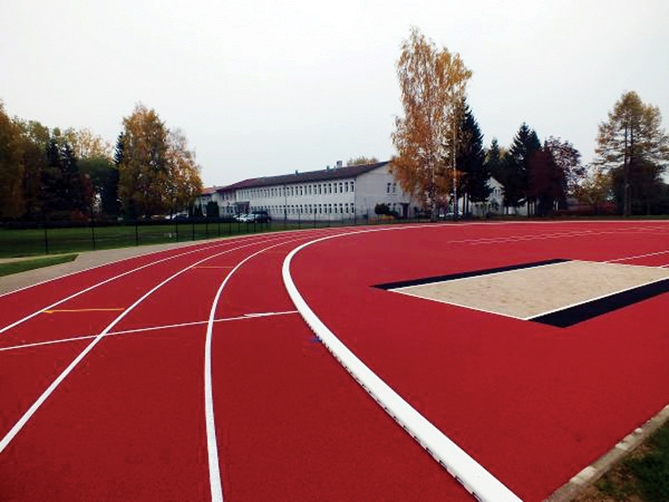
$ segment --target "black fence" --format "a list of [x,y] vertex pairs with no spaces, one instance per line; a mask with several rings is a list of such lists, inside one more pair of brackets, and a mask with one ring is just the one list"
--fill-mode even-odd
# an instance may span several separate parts
[[129,222],[102,222],[93,220],[76,224],[59,222],[35,224],[25,223],[4,224],[0,229],[0,258],[85,251],[155,244],[191,241],[256,233],[339,226],[416,222],[425,220],[402,220],[365,215],[361,217],[343,217],[337,218],[332,214],[330,218],[322,219],[323,215],[317,215],[322,218],[295,218],[266,221],[246,222],[229,219],[194,218],[169,220],[141,220]]

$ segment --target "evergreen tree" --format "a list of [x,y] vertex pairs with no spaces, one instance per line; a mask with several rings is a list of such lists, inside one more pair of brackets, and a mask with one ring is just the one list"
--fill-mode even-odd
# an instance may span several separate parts
[[565,196],[565,176],[563,171],[555,160],[549,147],[545,147],[533,153],[530,160],[530,170],[528,174],[528,190],[527,195],[529,199],[536,202],[536,214],[540,216],[545,216],[550,215],[558,202],[564,200]]
[[485,162],[485,153],[483,147],[483,137],[478,124],[468,104],[464,103],[464,110],[460,126],[460,136],[458,144],[457,170],[464,174],[461,190],[464,196],[465,205],[464,212],[469,212],[469,200],[475,203],[487,201],[491,191],[488,185],[488,181],[490,177],[490,172]]
[[503,153],[499,146],[497,139],[493,138],[490,146],[485,153],[485,168],[489,174],[500,182],[502,176],[503,162]]
[[541,144],[535,131],[524,123],[520,127],[515,137],[512,145],[504,160],[501,171],[501,179],[498,180],[504,185],[504,197],[505,205],[509,206],[518,207],[527,201],[528,195],[528,190],[529,174],[533,157],[541,148]]

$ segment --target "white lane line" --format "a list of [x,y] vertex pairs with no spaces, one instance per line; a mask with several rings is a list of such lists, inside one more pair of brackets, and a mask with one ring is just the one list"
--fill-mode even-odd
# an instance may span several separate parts
[[282,271],[284,282],[290,296],[302,316],[319,339],[340,363],[358,382],[384,409],[395,421],[409,432],[415,440],[443,466],[447,469],[450,474],[478,499],[484,501],[510,501],[517,502],[521,500],[510,490],[430,422],[381,379],[352,352],[337,337],[314,313],[298,291],[291,276],[290,267],[293,257],[307,246],[347,234],[341,234],[334,236],[327,236],[301,245],[292,250],[284,260]]
[[623,258],[614,259],[605,261],[604,263],[613,263],[621,261],[625,261],[634,259],[647,257],[660,255],[669,253],[669,249],[664,251],[656,252],[643,254],[639,255],[623,257]]
[[69,375],[84,358],[112,329],[116,325],[148,297],[168,282],[201,263],[224,254],[253,245],[253,243],[225,250],[198,261],[179,271],[169,277],[154,287],[138,299],[115,319],[99,334],[92,341],[67,367],[49,386],[21,417],[0,441],[0,454],[4,450],[41,406],[51,395],[65,378]]
[[[226,241],[225,243],[201,248],[170,256],[141,266],[122,273],[97,283],[36,311],[0,329],[0,335],[11,329],[29,320],[43,312],[54,308],[72,299],[108,283],[125,276],[157,264],[180,257],[201,251],[205,251],[220,247],[230,241]],[[268,239],[264,241],[258,241],[258,243],[268,242],[276,239]]]
[[[194,321],[182,323],[163,325],[117,331],[111,331],[107,333],[108,337],[171,329],[201,325],[207,324],[209,321]],[[85,335],[81,336],[47,341],[30,343],[0,348],[0,352],[16,350],[49,345],[72,342],[94,338],[99,335]],[[279,316],[299,313],[296,311],[271,312],[261,313],[250,313],[235,317],[214,319],[214,323],[248,320],[262,317]]]
[[230,279],[240,267],[254,257],[270,249],[307,238],[307,235],[297,238],[282,242],[262,249],[250,255],[238,263],[227,275],[221,284],[212,303],[207,328],[205,348],[204,388],[206,429],[210,486],[212,502],[223,502],[223,494],[217,443],[215,419],[213,400],[212,369],[212,360],[211,353],[213,328],[216,309],[223,291]]

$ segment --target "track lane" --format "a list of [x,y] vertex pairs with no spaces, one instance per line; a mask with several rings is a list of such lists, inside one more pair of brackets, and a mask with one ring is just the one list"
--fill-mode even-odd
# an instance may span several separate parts
[[[560,257],[601,261],[666,248],[668,233],[659,228],[630,228],[628,224],[603,225],[601,229],[578,225],[520,225],[488,227],[486,240],[470,240],[471,227],[462,227],[439,236],[439,229],[419,231],[417,235],[388,232],[335,239],[295,257],[298,289],[306,292],[309,304],[356,354],[440,428],[524,499],[541,500],[665,405],[669,398],[643,382],[652,381],[665,382],[668,347],[658,312],[666,308],[667,294],[564,330],[393,294],[371,287],[376,284]],[[623,327],[644,325],[644,345],[637,342],[638,330]],[[349,313],[356,312],[356,305],[365,305],[364,319]],[[322,295],[321,283],[331,284],[330,295]],[[631,406],[618,410],[623,395]],[[357,269],[345,268],[355,255]],[[601,416],[611,418],[607,427],[601,427]],[[317,268],[324,261],[331,265],[326,269]],[[401,243],[410,241],[412,253]]]
[[[67,275],[12,292],[0,295],[0,300],[4,308],[0,312],[0,336],[22,323],[37,315],[42,310],[56,307],[64,302],[93,290],[102,285],[155,265],[163,263],[176,258],[192,255],[212,249],[231,245],[235,242],[252,241],[267,238],[262,236],[244,236],[236,240],[222,239],[218,242],[194,245],[170,250],[166,250],[125,259]],[[39,303],[43,306],[35,308],[35,294],[39,289]]]
[[[173,260],[162,261],[157,266],[144,268],[138,272],[124,276],[125,281],[112,281],[105,284],[102,288],[86,291],[87,295],[100,295],[104,298],[121,296],[125,295],[127,308],[118,315],[113,316],[113,321],[109,324],[110,312],[97,312],[98,316],[95,320],[102,328],[96,330],[98,337],[88,341],[84,350],[65,367],[56,380],[46,380],[43,375],[37,372],[31,373],[31,378],[39,384],[29,386],[33,392],[42,385],[42,389],[37,396],[27,392],[22,395],[22,401],[34,399],[33,405],[20,418],[14,415],[16,408],[2,410],[2,422],[6,424],[14,424],[11,430],[1,430],[3,438],[0,442],[0,451],[6,446],[39,406],[40,401],[47,398],[49,394],[67,375],[106,334],[121,319],[127,315],[132,308],[142,301],[144,296],[151,296],[145,292],[150,288],[159,288],[161,284],[169,281],[181,273],[171,276],[171,267],[181,267],[182,272],[196,264],[195,260],[204,261],[201,255],[191,253],[186,255],[179,255]],[[41,314],[27,320],[11,330],[2,338],[1,343],[5,345],[18,342],[28,343],[63,337],[64,332],[72,336],[67,330],[68,325],[63,323],[58,331],[40,331],[40,322],[51,320],[49,314]],[[234,247],[234,243],[221,248],[217,245],[208,251],[212,255],[216,253],[223,254],[254,245],[254,242],[246,242]],[[73,310],[77,309],[76,302],[84,302],[84,307],[89,306],[84,299],[82,294],[66,303],[75,303]],[[71,325],[77,327],[76,313],[61,314],[70,317]],[[10,371],[10,365],[0,365],[0,376],[5,377],[2,373]],[[50,347],[41,350],[59,351],[59,348]],[[265,241],[272,241],[276,238],[270,238]],[[81,332],[75,331],[75,336]],[[51,390],[46,389],[50,385]],[[47,369],[51,375],[51,370]]]
[[[383,412],[327,352],[297,315],[259,317],[245,322],[215,325],[212,341],[214,405],[220,468],[223,481],[223,495],[226,500],[409,500],[471,500],[470,496],[451,478]],[[284,257],[295,245],[288,245],[258,255],[239,269],[226,286],[216,311],[216,317],[231,315],[242,309],[276,311],[292,304],[282,285],[281,268]]]
[[[206,483],[202,485],[202,453],[206,453],[200,433],[204,424],[202,408],[202,357],[205,325],[198,325],[104,339],[67,377],[1,455],[13,460],[12,476],[0,476],[8,480],[0,488],[3,493],[14,494],[20,499],[27,494],[47,494],[51,484],[56,483],[66,499],[129,499],[144,500],[167,499],[179,494],[176,499],[204,498]],[[202,298],[220,283],[223,266],[211,268],[191,268],[150,295],[115,326],[115,330],[125,330],[173,321],[191,322],[195,317],[205,318]],[[234,262],[264,243],[260,241],[252,245],[245,244],[218,257],[220,265]],[[71,468],[68,472],[50,471],[41,480],[30,480],[41,462],[56,461]],[[132,277],[140,292],[159,278],[134,273]],[[119,294],[135,290],[129,278],[114,284]],[[43,449],[42,460],[34,458],[34,451]],[[54,351],[54,345],[29,350]],[[54,436],[53,422],[59,423],[60,429]],[[278,238],[272,237],[265,242],[274,242]],[[203,263],[216,263],[214,258]]]

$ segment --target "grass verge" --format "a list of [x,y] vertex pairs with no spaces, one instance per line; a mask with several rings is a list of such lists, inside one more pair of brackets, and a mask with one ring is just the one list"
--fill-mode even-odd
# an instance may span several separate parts
[[34,269],[46,267],[59,264],[73,261],[77,256],[77,254],[69,254],[42,258],[14,261],[5,263],[0,263],[0,276],[4,276],[18,273]]
[[575,499],[576,502],[600,502],[627,501],[662,502],[669,501],[669,422],[665,422],[647,441],[614,467],[593,485]]

